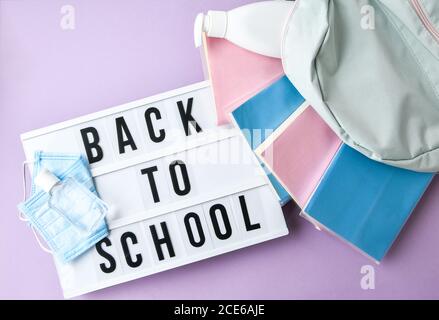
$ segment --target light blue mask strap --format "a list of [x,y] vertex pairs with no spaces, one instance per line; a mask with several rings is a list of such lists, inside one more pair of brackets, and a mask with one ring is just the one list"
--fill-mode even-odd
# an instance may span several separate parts
[[[23,161],[22,166],[22,177],[23,197],[23,202],[25,202],[27,198],[27,187],[26,170],[26,166],[33,161]],[[31,224],[30,226],[37,242],[41,249],[46,252],[52,254],[52,251],[43,245],[35,230]],[[28,221],[30,220],[23,216],[22,212],[18,209],[18,218],[22,221]]]
[[46,252],[51,254],[54,252],[48,248],[44,246],[35,230],[31,224],[31,228],[36,240],[37,240],[37,242],[41,249]]
[[[22,179],[23,197],[23,201],[24,203],[27,199],[27,186],[26,171],[26,167],[31,161],[23,161],[22,166]],[[18,211],[18,216],[21,221],[27,221],[30,219],[28,219],[23,216],[21,211]]]

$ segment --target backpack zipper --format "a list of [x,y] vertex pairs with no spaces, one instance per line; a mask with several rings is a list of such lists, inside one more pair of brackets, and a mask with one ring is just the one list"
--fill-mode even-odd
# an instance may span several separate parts
[[422,23],[427,30],[433,37],[436,41],[437,42],[439,43],[439,33],[437,29],[435,27],[430,20],[423,7],[419,0],[410,0],[412,6]]

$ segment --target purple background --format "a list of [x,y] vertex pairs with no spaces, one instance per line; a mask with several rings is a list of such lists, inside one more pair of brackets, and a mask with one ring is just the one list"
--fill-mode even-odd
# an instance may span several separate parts
[[[0,298],[63,298],[52,259],[40,249],[26,224],[18,220],[16,205],[22,198],[21,166],[24,156],[19,138],[20,133],[203,80],[199,51],[193,47],[193,23],[196,13],[210,9],[230,9],[252,1],[244,0],[190,0],[108,1],[101,0],[43,1],[15,1],[0,0],[0,139],[1,143],[0,226]],[[297,216],[298,212],[291,204],[284,209],[288,224],[293,233],[282,238],[82,296],[86,299],[215,299],[376,298],[439,298],[439,196],[439,180],[435,179],[381,266],[375,266],[376,290],[361,290],[361,266],[373,263],[341,241],[323,232],[319,232],[309,223]],[[68,31],[60,29],[60,8],[67,3],[76,8],[76,29]]]

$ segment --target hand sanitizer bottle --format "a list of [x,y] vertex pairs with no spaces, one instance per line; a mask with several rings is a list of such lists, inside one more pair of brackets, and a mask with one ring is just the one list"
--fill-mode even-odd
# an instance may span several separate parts
[[50,195],[48,202],[49,207],[55,210],[79,230],[85,232],[89,233],[95,230],[108,211],[108,206],[86,187],[79,183],[73,178],[69,177],[61,181],[47,169],[43,168],[35,179],[35,184],[41,188]]
[[253,52],[264,55],[277,58],[281,58],[281,45],[283,30],[288,16],[294,5],[294,1],[264,1],[242,6],[229,11],[210,11],[206,14],[200,13],[195,20],[194,31],[195,44],[198,48],[201,44],[202,31],[209,37],[224,38],[237,45]]

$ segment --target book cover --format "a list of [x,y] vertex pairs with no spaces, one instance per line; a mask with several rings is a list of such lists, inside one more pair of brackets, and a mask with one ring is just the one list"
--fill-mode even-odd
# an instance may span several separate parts
[[[253,150],[257,148],[291,115],[303,105],[304,99],[291,83],[285,75],[277,81],[254,96],[230,113],[232,122],[240,129]],[[289,194],[267,167],[263,165],[270,180],[280,199],[281,204],[287,203],[291,198]]]
[[314,110],[312,107],[305,103],[304,108],[300,108],[295,112],[267,139],[256,149],[256,153],[263,162],[276,177],[279,182],[288,192],[299,206],[303,208],[315,189],[342,142]]
[[320,229],[323,229],[342,239],[377,262],[381,261],[389,249],[434,176],[433,174],[415,172],[386,165],[370,159],[344,144],[315,111],[305,101],[273,132],[255,149],[256,153],[277,180],[292,197],[302,210],[302,215]]
[[271,84],[283,76],[283,67],[280,59],[272,58],[257,54],[237,46],[224,39],[214,38],[209,38],[203,35],[202,58],[207,78],[211,81],[216,107],[218,125],[230,123],[229,113],[235,108],[239,106],[263,89]]
[[337,153],[303,211],[306,216],[325,229],[341,238],[378,262],[382,260],[396,238],[434,176],[430,173],[421,173],[386,165],[370,159],[346,145],[343,144]]

